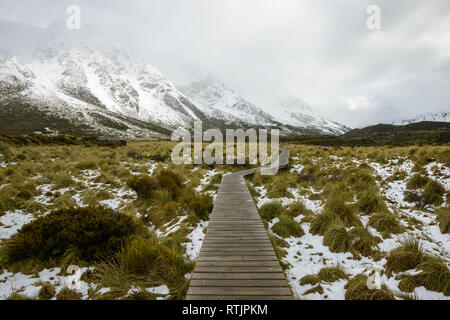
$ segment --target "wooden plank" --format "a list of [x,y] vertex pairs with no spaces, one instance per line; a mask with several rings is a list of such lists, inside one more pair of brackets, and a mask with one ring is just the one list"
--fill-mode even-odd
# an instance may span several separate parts
[[189,294],[216,295],[256,295],[261,296],[268,295],[266,296],[279,295],[284,295],[284,296],[292,294],[289,287],[227,287],[193,287],[189,286]]
[[259,272],[251,272],[253,273],[247,272],[248,273],[243,272],[225,273],[226,272],[221,273],[213,272],[196,272],[192,275],[191,280],[209,279],[222,280],[260,280],[264,279],[279,280],[285,280],[284,274],[280,272],[271,272],[267,273]]
[[242,287],[261,288],[259,287],[278,288],[289,288],[288,282],[284,279],[193,279],[190,283],[190,287],[234,287],[232,288]]
[[220,275],[223,275],[235,273],[245,274],[246,273],[250,274],[257,273],[267,273],[272,276],[277,273],[281,274],[284,278],[284,272],[283,274],[280,266],[261,266],[222,266],[221,267],[215,266],[214,267],[208,266],[197,266],[194,274],[203,272],[208,273],[216,273]]

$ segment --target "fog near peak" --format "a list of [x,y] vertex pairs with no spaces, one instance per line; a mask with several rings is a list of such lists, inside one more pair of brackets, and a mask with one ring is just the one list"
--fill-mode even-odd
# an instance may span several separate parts
[[[27,45],[35,41],[43,45],[57,38],[62,42],[83,42],[122,47],[147,59],[170,79],[180,79],[187,73],[212,75],[243,94],[248,100],[269,111],[276,111],[278,100],[296,96],[328,119],[338,121],[354,127],[381,122],[387,122],[414,117],[418,114],[450,110],[450,2],[446,0],[425,1],[415,0],[379,0],[375,3],[366,0],[328,1],[287,0],[279,1],[257,0],[153,0],[149,1],[139,0],[122,1],[116,0],[45,0],[0,0],[0,49],[27,52]],[[81,30],[65,30],[66,8],[73,3],[81,8]],[[381,30],[373,31],[366,28],[367,6],[377,4],[381,10]]]

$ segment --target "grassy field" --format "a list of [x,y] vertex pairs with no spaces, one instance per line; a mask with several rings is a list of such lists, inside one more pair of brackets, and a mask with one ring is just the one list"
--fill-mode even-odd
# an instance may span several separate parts
[[[213,165],[173,165],[170,159],[172,142],[132,142],[120,147],[100,147],[80,144],[68,145],[49,144],[20,146],[0,142],[0,271],[0,299],[183,299],[200,249],[212,204],[223,174],[244,169],[250,166]],[[446,299],[450,294],[450,237],[449,232],[450,146],[392,147],[323,147],[288,144],[283,146],[291,150],[290,168],[272,176],[262,176],[257,173],[248,179],[248,184],[295,295],[303,299],[406,299],[417,298]],[[381,268],[383,287],[379,290],[368,290],[366,284],[369,266]],[[66,269],[72,265],[80,266],[78,286],[73,288],[67,283],[71,278]]]

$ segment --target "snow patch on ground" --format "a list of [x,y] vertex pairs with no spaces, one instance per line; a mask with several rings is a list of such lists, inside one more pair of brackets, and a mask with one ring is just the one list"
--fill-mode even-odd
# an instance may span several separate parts
[[208,226],[208,221],[201,221],[187,237],[191,242],[187,242],[182,244],[186,249],[186,257],[191,261],[195,261],[197,258],[200,252],[205,235],[204,229]]
[[8,239],[20,230],[22,226],[31,222],[35,219],[33,215],[24,213],[22,210],[16,210],[14,211],[7,211],[4,215],[0,217],[0,240]]
[[[62,269],[58,268],[54,268],[50,269],[44,269],[36,275],[28,275],[21,273],[14,273],[4,270],[0,275],[0,299],[5,299],[15,292],[26,296],[30,298],[36,298],[41,287],[40,282],[48,283],[54,286],[57,294],[65,287],[70,280],[68,280],[70,276],[60,275]],[[93,283],[89,284],[84,281],[80,280],[74,290],[81,294],[83,300],[87,299],[89,289],[96,289],[97,285]],[[82,274],[93,268],[80,268],[79,274]]]

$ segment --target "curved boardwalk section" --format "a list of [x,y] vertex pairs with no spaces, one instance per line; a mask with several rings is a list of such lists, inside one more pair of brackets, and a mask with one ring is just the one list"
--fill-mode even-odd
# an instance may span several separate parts
[[[239,300],[262,299],[267,300],[284,299],[292,299],[292,295],[289,285],[281,268],[267,233],[245,182],[244,176],[265,168],[260,168],[227,175],[223,177],[214,205],[204,242],[191,280],[186,299],[191,300]],[[282,149],[279,162],[276,166],[281,168],[288,165],[289,151]]]

